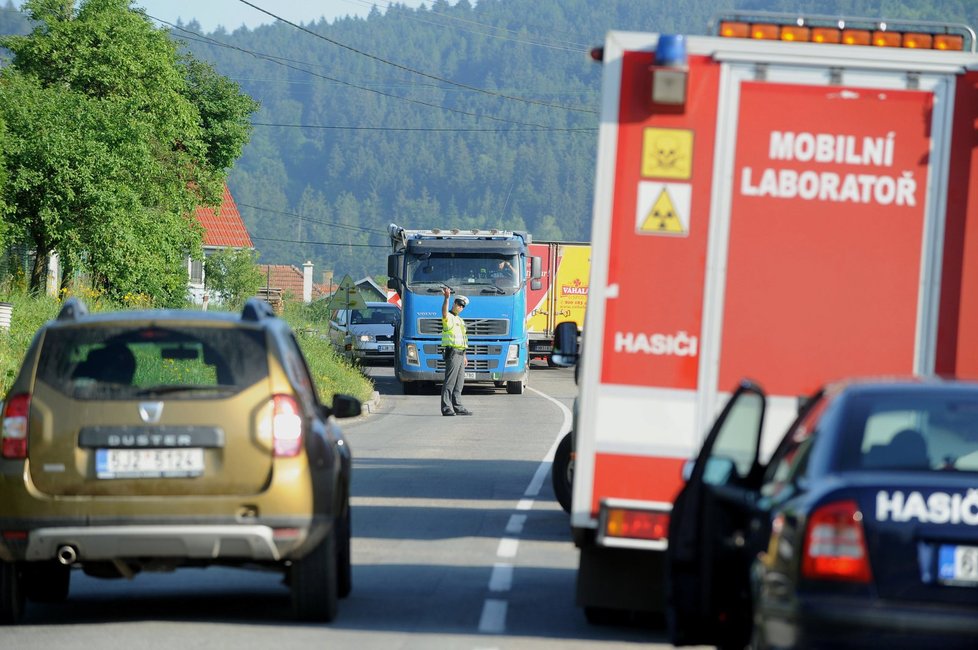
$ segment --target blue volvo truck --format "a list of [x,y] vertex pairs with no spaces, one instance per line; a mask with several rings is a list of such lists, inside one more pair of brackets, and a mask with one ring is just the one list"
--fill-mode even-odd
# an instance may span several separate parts
[[462,313],[468,333],[467,364],[464,371],[466,384],[477,383],[505,387],[509,394],[523,394],[528,379],[527,332],[526,324],[527,284],[533,289],[540,288],[541,260],[528,254],[531,237],[527,232],[492,230],[407,230],[392,223],[389,227],[392,251],[388,258],[388,287],[398,292],[401,298],[402,316],[395,335],[395,372],[405,394],[417,394],[423,386],[443,382],[444,371],[441,342],[443,286],[469,298],[470,302]]

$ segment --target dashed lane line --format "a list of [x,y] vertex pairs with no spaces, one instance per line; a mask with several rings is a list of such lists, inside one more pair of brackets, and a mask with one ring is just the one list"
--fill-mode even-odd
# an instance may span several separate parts
[[[551,466],[557,446],[572,426],[572,415],[570,409],[554,398],[536,389],[527,387],[530,390],[557,405],[563,415],[562,425],[552,445],[538,467],[524,493],[524,497],[517,502],[516,511],[523,512],[531,510],[535,499],[539,494]],[[505,634],[508,601],[498,597],[485,599],[478,629],[481,634]],[[516,557],[519,545],[518,536],[522,533],[528,514],[513,514],[508,521],[505,530],[506,536],[502,537],[497,548],[497,558],[512,559]],[[513,579],[514,565],[510,562],[496,562],[493,567],[488,588],[491,593],[498,595],[505,594],[511,590]]]

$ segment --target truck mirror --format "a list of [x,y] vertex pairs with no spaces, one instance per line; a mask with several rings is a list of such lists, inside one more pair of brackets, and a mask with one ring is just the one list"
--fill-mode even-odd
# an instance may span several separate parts
[[556,366],[568,367],[576,365],[579,356],[578,347],[578,332],[576,323],[568,321],[559,323],[555,329],[551,359]]
[[[535,280],[539,280],[542,276],[542,264],[541,257],[537,256],[531,256],[531,279]],[[540,289],[539,284],[531,288],[535,289]]]
[[542,281],[538,278],[533,278],[530,283],[530,288],[533,290],[540,290],[542,287]]
[[388,276],[387,287],[400,292],[399,281],[399,265],[398,263],[401,256],[396,254],[388,255],[387,266],[387,274]]

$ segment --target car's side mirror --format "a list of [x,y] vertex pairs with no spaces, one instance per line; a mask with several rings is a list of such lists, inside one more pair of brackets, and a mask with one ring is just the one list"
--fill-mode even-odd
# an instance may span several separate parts
[[577,363],[579,355],[578,346],[578,332],[576,322],[565,321],[557,325],[554,333],[553,346],[551,354],[551,359],[555,365],[565,367],[573,366]]
[[362,405],[360,401],[352,396],[341,394],[336,394],[333,399],[332,410],[332,415],[338,419],[354,417],[361,415],[362,411]]

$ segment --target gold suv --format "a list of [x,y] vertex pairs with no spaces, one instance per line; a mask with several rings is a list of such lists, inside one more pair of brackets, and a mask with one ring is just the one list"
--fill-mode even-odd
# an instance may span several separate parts
[[142,311],[90,314],[78,299],[69,299],[56,319],[41,327],[3,404],[0,437],[0,622],[17,623],[26,601],[50,602],[66,599],[73,567],[95,577],[131,577],[142,570],[172,570],[178,567],[216,565],[280,569],[290,586],[295,613],[301,620],[330,621],[336,616],[337,600],[351,591],[349,494],[351,454],[334,418],[354,417],[362,412],[359,400],[338,394],[330,407],[319,403],[310,372],[290,327],[259,300],[250,300],[240,314],[184,311]]

